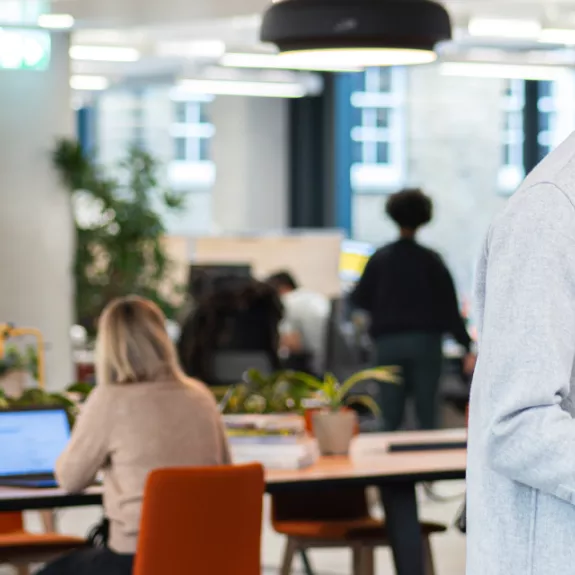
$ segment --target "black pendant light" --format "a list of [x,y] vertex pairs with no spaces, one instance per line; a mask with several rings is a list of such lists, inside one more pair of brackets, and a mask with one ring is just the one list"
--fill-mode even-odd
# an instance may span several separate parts
[[283,57],[295,67],[298,61],[307,67],[316,62],[318,69],[330,65],[357,67],[418,64],[431,62],[436,59],[435,47],[437,43],[451,39],[451,25],[449,16],[445,8],[432,0],[281,0],[273,3],[264,14],[261,32],[261,41],[275,44]]

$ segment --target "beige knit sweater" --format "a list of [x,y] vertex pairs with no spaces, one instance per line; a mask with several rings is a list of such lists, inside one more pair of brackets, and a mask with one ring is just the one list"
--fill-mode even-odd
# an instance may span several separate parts
[[185,466],[210,466],[230,463],[230,457],[223,427],[216,403],[211,393],[200,382],[189,386],[172,381],[162,382],[97,386],[84,406],[74,429],[70,443],[59,459],[56,468],[57,480],[66,491],[77,492],[91,485],[100,469],[104,471],[104,511],[110,522],[110,548],[116,552],[130,554],[136,551],[143,493],[148,473],[157,468]]

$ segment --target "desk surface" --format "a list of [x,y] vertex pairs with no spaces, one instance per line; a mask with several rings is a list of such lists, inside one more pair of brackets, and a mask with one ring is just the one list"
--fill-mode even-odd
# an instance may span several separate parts
[[[267,470],[266,477],[268,492],[312,486],[319,483],[337,485],[368,485],[402,481],[409,482],[432,481],[461,479],[465,478],[466,454],[465,449],[392,453],[387,452],[388,443],[425,443],[463,441],[467,438],[465,429],[448,431],[361,435],[355,441],[349,457],[322,457],[314,466],[300,470]],[[0,487],[0,511],[14,511],[18,510],[97,505],[101,503],[102,487],[94,487],[81,494],[70,495],[59,489],[28,489]]]

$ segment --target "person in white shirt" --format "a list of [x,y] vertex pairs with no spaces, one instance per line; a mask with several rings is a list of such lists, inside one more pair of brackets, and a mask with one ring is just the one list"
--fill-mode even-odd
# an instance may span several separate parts
[[268,278],[267,283],[275,288],[281,298],[284,308],[284,318],[280,326],[281,340],[282,346],[292,353],[307,353],[311,355],[311,366],[314,372],[319,375],[323,374],[326,349],[327,332],[330,310],[330,302],[328,298],[319,293],[300,287],[292,275],[286,271],[280,271]]

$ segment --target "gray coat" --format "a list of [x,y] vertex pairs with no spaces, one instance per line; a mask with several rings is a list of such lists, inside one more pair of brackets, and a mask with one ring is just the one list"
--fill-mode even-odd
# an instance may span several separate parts
[[469,437],[468,484],[468,575],[559,575],[575,573],[575,304],[575,138],[574,134],[530,175],[491,228],[478,271],[478,315],[480,331],[479,359],[472,389]]

